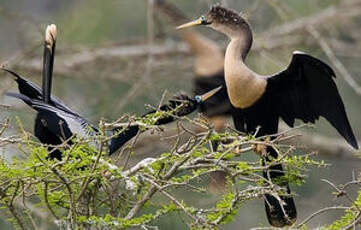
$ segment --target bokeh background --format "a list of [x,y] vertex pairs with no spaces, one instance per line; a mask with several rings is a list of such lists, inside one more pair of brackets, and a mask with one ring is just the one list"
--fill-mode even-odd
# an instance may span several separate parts
[[[141,0],[64,0],[60,1],[46,0],[0,0],[0,63],[16,71],[37,83],[41,82],[41,62],[43,35],[47,24],[56,23],[58,28],[58,35],[53,84],[53,93],[64,101],[72,108],[96,124],[101,117],[113,120],[126,113],[139,115],[145,112],[145,104],[157,105],[165,91],[168,96],[180,90],[192,93],[192,63],[193,59],[184,43],[177,37],[177,32],[164,15],[153,9],[151,1]],[[341,64],[341,68],[336,69],[338,76],[336,81],[357,139],[361,141],[361,94],[357,84],[361,85],[361,0],[279,0],[228,0],[221,3],[246,14],[255,32],[255,45],[247,60],[248,65],[260,74],[268,74],[279,71],[287,66],[294,50],[303,50],[323,60],[332,66]],[[353,173],[358,174],[360,170],[360,159],[351,152],[343,152],[336,156],[324,154],[315,157],[333,165],[328,168],[311,168],[308,173],[309,177],[306,184],[292,189],[298,194],[296,198],[300,221],[321,208],[347,202],[343,199],[335,199],[329,186],[320,180],[325,178],[339,184],[351,181]],[[5,92],[16,91],[16,85],[8,74],[0,73],[0,103],[12,106],[8,109],[0,108],[0,120],[8,116],[13,124],[18,116],[27,130],[32,131],[33,122],[35,113],[23,103],[4,97]],[[258,200],[242,205],[235,221],[223,227],[223,229],[247,229],[257,226],[268,226],[265,214],[263,200]],[[207,11],[210,5],[217,1],[197,0],[170,0],[192,19]],[[176,214],[161,220],[160,229],[184,229],[185,226]],[[325,136],[339,137],[335,130],[326,122],[321,119],[310,133],[320,133]],[[329,223],[341,214],[338,212],[329,212],[316,218],[308,225],[312,228]],[[221,47],[226,47],[228,39],[222,35],[205,28],[198,28],[207,36],[217,41]],[[205,206],[214,202],[217,195],[191,197],[186,194],[184,198]],[[166,146],[142,143],[146,147],[143,152],[151,154],[160,153]],[[12,147],[4,147],[0,153],[9,159],[15,151]],[[10,229],[5,216],[0,212],[0,229]],[[309,25],[316,29],[320,38],[309,33]],[[11,134],[16,131],[10,129],[7,134]],[[353,77],[346,81],[345,76]],[[352,198],[357,193],[351,193]]]

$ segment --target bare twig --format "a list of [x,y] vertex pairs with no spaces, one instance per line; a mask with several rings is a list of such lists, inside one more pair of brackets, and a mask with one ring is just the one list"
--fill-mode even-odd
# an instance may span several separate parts
[[349,72],[339,59],[338,59],[330,46],[327,42],[315,28],[311,25],[310,25],[306,27],[308,32],[311,34],[328,57],[332,63],[333,65],[338,71],[344,79],[349,86],[359,95],[361,95],[361,87],[353,78]]
[[328,212],[332,210],[346,210],[350,208],[351,207],[339,206],[335,206],[333,207],[329,207],[323,208],[319,210],[314,213],[313,213],[309,216],[296,226],[297,230],[299,228],[301,228],[307,223],[317,216],[326,212]]

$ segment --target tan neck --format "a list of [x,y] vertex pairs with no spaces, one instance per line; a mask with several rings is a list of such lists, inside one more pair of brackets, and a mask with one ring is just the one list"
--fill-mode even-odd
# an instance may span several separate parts
[[245,65],[244,60],[246,57],[250,46],[248,38],[243,36],[238,36],[232,38],[227,48],[225,58],[225,80],[226,82],[228,95],[233,106],[237,108],[246,108],[254,104],[263,94],[265,90],[266,86],[266,79],[257,74],[250,69]]
[[224,67],[224,56],[223,52],[214,41],[211,40],[199,33],[190,29],[185,30],[181,30],[180,34],[185,42],[188,44],[195,58],[194,68],[194,72],[201,77],[205,77],[212,76],[218,73],[223,71]]

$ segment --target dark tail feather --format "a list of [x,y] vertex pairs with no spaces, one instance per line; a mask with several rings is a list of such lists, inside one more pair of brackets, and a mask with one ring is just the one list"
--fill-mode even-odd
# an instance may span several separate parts
[[135,136],[136,136],[139,130],[139,127],[137,126],[131,126],[129,127],[118,135],[112,139],[109,147],[109,155],[111,155],[119,149],[127,142]]
[[[265,206],[268,220],[271,225],[277,227],[283,227],[288,225],[292,225],[297,219],[297,213],[295,203],[293,197],[287,196],[279,196],[284,203],[282,209],[280,202],[273,196],[269,194],[265,194]],[[279,165],[271,166],[269,172],[263,172],[263,176],[267,179],[275,183],[275,179],[279,178],[285,175],[283,171],[283,168],[281,164],[277,164]],[[287,194],[290,194],[290,190],[289,186],[287,182],[282,182],[282,184],[277,184],[283,187],[287,190]],[[268,147],[267,150],[272,157],[277,156],[277,154],[273,148]]]

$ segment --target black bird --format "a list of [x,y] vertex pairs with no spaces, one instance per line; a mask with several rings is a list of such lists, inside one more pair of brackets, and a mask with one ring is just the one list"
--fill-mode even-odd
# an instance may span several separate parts
[[[289,126],[293,127],[295,119],[313,123],[321,116],[327,119],[345,140],[354,148],[358,150],[358,145],[346,115],[345,108],[334,81],[335,74],[331,67],[316,58],[301,52],[294,52],[292,60],[287,69],[279,73],[267,76],[263,76],[248,68],[244,62],[252,44],[252,29],[246,19],[237,12],[215,4],[207,14],[196,20],[177,27],[182,28],[198,25],[206,25],[228,36],[231,40],[227,48],[225,56],[225,79],[227,87],[227,92],[234,110],[233,117],[236,128],[241,131],[254,134],[259,126],[258,136],[268,135],[277,133],[279,118],[283,119]],[[271,225],[279,227],[292,224],[296,221],[297,213],[293,198],[289,196],[282,196],[282,205],[273,195],[267,194],[265,204],[268,219]],[[269,173],[264,172],[264,177],[271,181],[284,175],[282,165],[278,164],[270,168]],[[266,162],[277,157],[277,153],[273,148],[267,147]],[[282,183],[285,189],[290,193],[288,183]]]
[[[20,94],[16,93],[7,93],[8,96],[14,97],[22,100],[31,107],[37,111],[34,130],[35,136],[43,143],[49,145],[59,145],[67,141],[72,144],[70,139],[75,134],[81,137],[86,138],[92,136],[97,135],[98,131],[93,125],[81,116],[74,112],[59,99],[51,95],[52,75],[55,51],[56,35],[56,28],[54,24],[47,27],[45,38],[43,68],[43,90],[35,84],[12,71],[6,69],[2,69],[12,74],[17,83]],[[170,111],[176,107],[175,116],[184,116],[194,111],[204,101],[220,90],[220,87],[193,99],[183,94],[172,99],[168,105],[163,105],[160,109],[163,111]],[[119,129],[113,130],[111,135],[114,136],[110,141],[109,146],[109,154],[111,155],[121,147],[129,140],[136,135],[139,129],[138,126],[130,126],[124,131],[119,133]],[[61,152],[57,149],[53,147],[48,147],[51,153],[49,157],[54,158],[61,159]],[[158,125],[169,123],[175,119],[172,117],[166,117],[157,121]],[[183,104],[179,100],[188,102]],[[148,114],[156,111],[152,111],[147,113]]]
[[[82,117],[73,112],[70,112],[36,99],[32,99],[23,94],[13,93],[7,93],[6,95],[20,99],[37,111],[37,117],[35,121],[35,126],[34,131],[35,135],[40,141],[42,143],[53,146],[62,144],[66,141],[71,145],[72,143],[70,139],[76,134],[80,137],[88,139],[90,137],[98,134],[98,130],[89,122]],[[155,122],[155,125],[161,125],[169,123],[175,120],[175,117],[185,116],[197,110],[198,106],[208,99],[221,88],[216,88],[203,95],[192,98],[185,94],[176,95],[168,102],[170,103],[161,106],[160,111],[168,112],[172,111],[175,116],[168,116],[160,118]],[[130,124],[125,130],[115,129],[108,135],[116,137],[111,138],[109,145],[109,155],[114,153],[133,137],[136,136],[139,130],[139,126]],[[54,158],[61,159],[61,152],[53,147],[49,147],[50,152],[50,158]],[[157,112],[157,110],[153,110],[143,115],[144,116]]]

